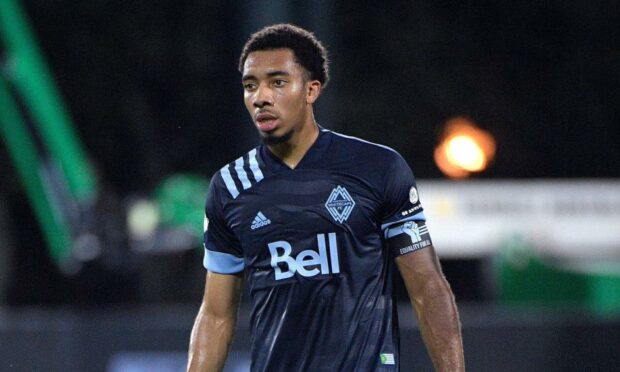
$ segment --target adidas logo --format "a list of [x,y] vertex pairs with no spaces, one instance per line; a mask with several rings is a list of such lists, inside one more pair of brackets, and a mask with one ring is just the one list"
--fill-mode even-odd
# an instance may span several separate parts
[[271,224],[271,220],[266,217],[263,213],[259,211],[252,222],[251,229],[254,230],[267,225]]

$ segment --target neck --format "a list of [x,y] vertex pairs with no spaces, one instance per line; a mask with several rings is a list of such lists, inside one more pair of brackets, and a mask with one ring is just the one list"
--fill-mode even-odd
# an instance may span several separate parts
[[267,146],[271,152],[283,161],[288,166],[293,169],[297,166],[311,146],[313,145],[319,134],[318,124],[313,120],[302,127],[299,131],[294,133],[288,141],[279,144]]

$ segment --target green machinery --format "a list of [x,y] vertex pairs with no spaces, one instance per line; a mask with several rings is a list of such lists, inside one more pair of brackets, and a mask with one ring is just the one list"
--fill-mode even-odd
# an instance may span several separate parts
[[[106,246],[124,244],[117,241],[108,241],[100,227],[102,216],[96,211],[98,201],[101,197],[99,184],[94,170],[80,141],[76,134],[68,112],[42,56],[24,11],[17,0],[1,0],[0,5],[0,54],[3,58],[0,67],[0,133],[24,187],[46,240],[50,255],[58,266],[66,272],[76,272],[83,261],[96,258]],[[131,213],[132,218],[128,227],[138,226],[138,232],[132,239],[152,248],[156,242],[154,235],[157,229],[152,226],[145,230],[145,224],[167,225],[171,229],[188,224],[187,214],[194,219],[188,223],[193,226],[202,224],[200,213],[202,201],[192,209],[188,197],[193,204],[196,193],[203,200],[208,184],[206,180],[194,175],[178,175],[158,188],[155,201],[150,204],[156,209],[139,209]],[[193,237],[188,244],[196,246],[199,228],[182,228]],[[125,220],[126,207],[118,209],[119,220]],[[159,204],[165,205],[163,216],[159,212]],[[131,232],[126,230],[127,242],[132,240]],[[175,209],[175,205],[179,206],[174,213],[166,212]]]
[[[59,264],[69,263],[72,259],[72,242],[86,226],[80,226],[81,216],[93,207],[98,191],[97,181],[84,150],[75,135],[70,118],[38,48],[23,11],[16,0],[0,1],[0,33],[3,42],[5,59],[0,78],[0,126],[2,135],[20,177],[24,185],[48,244],[52,258]],[[28,117],[22,113],[21,107],[27,108]]]

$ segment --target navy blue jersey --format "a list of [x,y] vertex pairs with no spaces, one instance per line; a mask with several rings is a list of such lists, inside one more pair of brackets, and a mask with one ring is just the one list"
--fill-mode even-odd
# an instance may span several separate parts
[[[251,298],[251,354],[253,371],[396,371],[399,366],[399,347],[396,308],[393,303],[392,286],[393,256],[410,252],[428,245],[423,225],[412,222],[424,220],[413,174],[404,159],[392,149],[322,129],[320,135],[295,169],[291,169],[262,145],[224,167],[213,177],[206,204],[205,267],[212,272],[228,274],[244,271]],[[387,249],[389,239],[400,241],[394,249]]]

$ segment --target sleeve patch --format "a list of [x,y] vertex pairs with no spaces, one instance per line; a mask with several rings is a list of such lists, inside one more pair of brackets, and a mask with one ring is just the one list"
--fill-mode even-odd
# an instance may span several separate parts
[[387,243],[395,257],[396,257],[422,249],[432,245],[432,243],[428,229],[424,221],[409,221],[389,228],[385,230],[385,236]]

